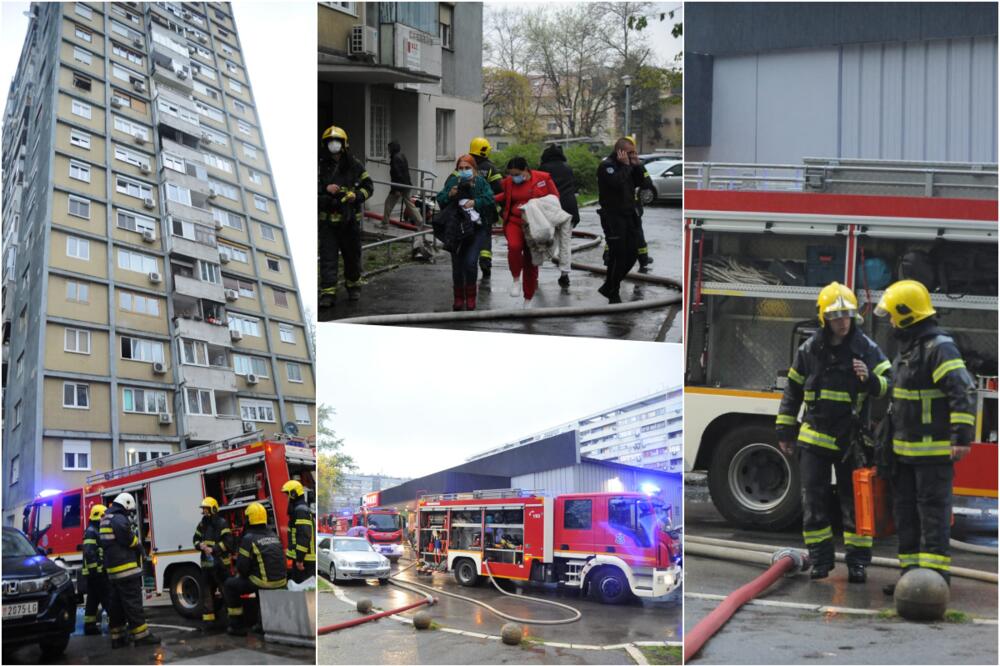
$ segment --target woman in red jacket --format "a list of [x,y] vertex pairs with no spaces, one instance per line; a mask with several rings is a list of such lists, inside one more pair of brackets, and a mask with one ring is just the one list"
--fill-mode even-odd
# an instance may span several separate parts
[[559,198],[559,192],[548,173],[529,169],[525,157],[515,157],[507,163],[507,175],[501,182],[501,192],[495,195],[496,201],[502,204],[503,229],[507,240],[509,267],[513,277],[513,285],[509,294],[515,297],[521,293],[521,274],[524,273],[523,292],[526,305],[530,302],[537,288],[538,280],[538,267],[532,264],[530,251],[525,242],[523,227],[525,223],[522,211],[523,205],[531,199],[551,195]]

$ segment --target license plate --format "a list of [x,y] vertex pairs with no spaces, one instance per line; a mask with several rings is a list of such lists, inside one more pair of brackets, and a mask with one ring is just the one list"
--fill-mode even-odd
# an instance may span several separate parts
[[382,546],[384,547],[380,547],[380,552],[383,553],[391,553],[394,549],[390,546]]
[[36,615],[38,611],[38,601],[31,602],[6,604],[2,605],[2,619],[16,618],[31,615]]

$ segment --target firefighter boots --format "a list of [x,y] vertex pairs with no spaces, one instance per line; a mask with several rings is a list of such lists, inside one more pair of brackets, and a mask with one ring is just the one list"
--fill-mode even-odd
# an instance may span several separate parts
[[823,566],[814,566],[810,572],[810,579],[814,580],[819,579],[827,578],[830,572],[830,568]]
[[147,633],[146,635],[140,638],[134,640],[134,646],[138,647],[143,646],[148,646],[157,645],[161,643],[161,639],[157,636],[151,633]]
[[848,583],[865,583],[867,579],[867,574],[865,566],[860,564],[850,564],[848,567]]
[[361,290],[359,286],[347,286],[348,296],[348,300],[354,302],[358,301],[360,298]]

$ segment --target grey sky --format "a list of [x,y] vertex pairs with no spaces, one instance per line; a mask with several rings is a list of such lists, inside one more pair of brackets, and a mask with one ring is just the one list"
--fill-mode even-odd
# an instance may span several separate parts
[[475,333],[438,330],[323,323],[318,326],[318,402],[332,405],[337,412],[331,424],[357,463],[359,472],[415,477],[465,461],[468,456],[682,382],[682,346],[673,344],[497,333]]
[[[316,4],[311,2],[237,2],[232,6],[254,95],[294,261],[304,304],[315,313],[316,287],[316,249],[314,188],[316,140],[314,136],[316,100],[315,70],[316,50]],[[6,2],[2,3],[2,44],[0,50],[0,110],[5,108],[10,82],[15,74],[28,24],[25,14],[30,3]]]

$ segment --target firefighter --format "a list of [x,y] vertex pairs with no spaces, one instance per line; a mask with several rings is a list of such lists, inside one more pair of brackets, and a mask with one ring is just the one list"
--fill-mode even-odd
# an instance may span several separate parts
[[203,581],[202,592],[203,610],[202,619],[207,628],[215,623],[216,593],[220,594],[232,562],[232,554],[235,550],[234,539],[229,524],[219,513],[219,505],[216,499],[210,496],[204,498],[200,505],[202,517],[196,527],[193,538],[193,546],[201,552],[200,559]]
[[[488,140],[483,137],[474,137],[470,143],[469,152],[475,160],[479,173],[490,187],[494,195],[499,194],[501,189],[502,174],[489,159],[492,148]],[[485,244],[480,251],[479,263],[482,274],[482,280],[485,284],[491,280],[492,258],[492,229],[499,219],[499,204],[484,214],[484,224],[490,232],[486,236]]]
[[100,522],[107,509],[103,504],[95,504],[90,510],[89,523],[84,534],[82,554],[83,558],[81,576],[85,576],[87,594],[84,617],[84,635],[101,635],[102,612],[109,612],[109,583],[104,568],[104,555],[100,543]]
[[644,208],[641,201],[642,191],[655,189],[650,176],[644,164],[639,166],[641,171],[640,182],[635,193],[636,207],[639,219],[637,243],[637,257],[639,265],[639,273],[649,273],[649,265],[653,263],[653,259],[649,254],[649,249],[644,234],[642,220],[644,213]]
[[[877,345],[860,330],[856,296],[846,286],[834,282],[821,289],[817,303],[820,329],[797,349],[776,420],[779,447],[787,455],[792,455],[796,439],[802,491],[803,535],[812,563],[811,579],[826,578],[835,564],[829,492],[832,467],[835,471],[842,517],[849,583],[863,583],[867,580],[866,568],[871,560],[872,538],[855,533],[852,469],[863,464],[859,429],[867,416],[867,397],[885,397],[890,386],[890,363]],[[796,417],[804,400],[805,410],[800,427]]]
[[[892,429],[894,516],[898,537],[898,558],[903,574],[915,567],[932,569],[950,582],[949,540],[952,505],[953,463],[969,454],[975,422],[975,384],[953,339],[938,325],[927,288],[916,280],[903,280],[888,286],[877,306],[876,315],[889,317],[894,336],[901,344],[893,365],[894,383],[891,417]],[[884,592],[892,595],[895,585],[888,585]]]
[[160,639],[151,633],[145,620],[143,608],[142,569],[143,549],[139,537],[134,530],[131,517],[136,513],[136,502],[130,493],[121,493],[115,499],[100,520],[100,544],[103,550],[105,571],[109,580],[109,625],[112,648],[126,647],[130,636],[136,646],[160,644]]
[[321,151],[319,163],[318,206],[318,231],[320,278],[320,308],[332,308],[336,299],[339,256],[343,254],[345,281],[349,300],[356,301],[360,298],[361,276],[361,239],[362,205],[373,193],[374,185],[363,164],[349,152],[348,136],[344,130],[332,125],[324,131],[321,138]]
[[645,170],[638,158],[634,142],[626,136],[616,140],[613,152],[599,164],[597,172],[600,208],[598,213],[608,246],[607,272],[605,281],[598,290],[612,304],[621,302],[619,290],[621,282],[638,260],[638,253],[641,234],[641,217],[636,205],[635,189],[642,185]]
[[267,512],[262,504],[255,502],[249,505],[245,511],[247,526],[240,540],[236,562],[237,575],[231,577],[226,580],[223,589],[229,620],[228,634],[245,636],[248,632],[244,622],[244,607],[241,595],[254,593],[261,589],[280,589],[286,586],[284,555],[282,551],[280,539],[273,530],[267,527]]
[[315,543],[315,529],[310,509],[305,499],[305,490],[300,481],[290,480],[282,486],[281,491],[288,496],[288,547],[286,551],[286,557],[293,562],[292,567],[289,571],[289,578],[295,582],[300,583],[315,575],[316,558]]

